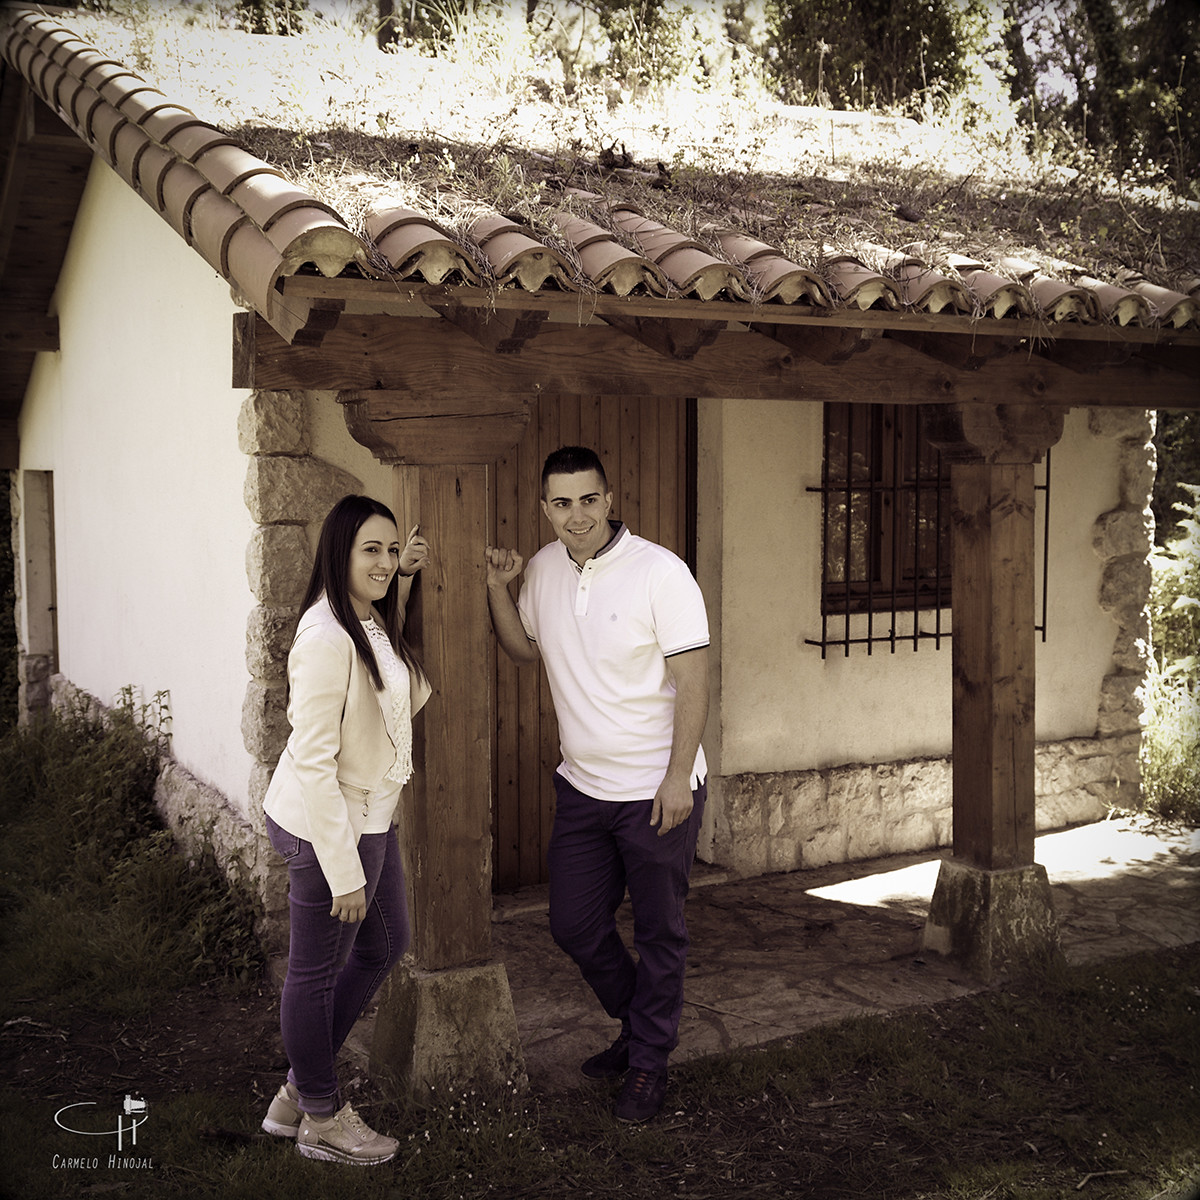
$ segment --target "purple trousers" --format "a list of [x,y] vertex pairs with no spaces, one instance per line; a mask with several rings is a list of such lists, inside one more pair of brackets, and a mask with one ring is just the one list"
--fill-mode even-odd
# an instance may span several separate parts
[[364,834],[357,845],[366,880],[366,917],[359,923],[345,923],[329,915],[333,899],[311,843],[285,831],[267,815],[266,822],[269,839],[288,865],[290,932],[288,969],[281,997],[281,1032],[290,1067],[288,1078],[300,1094],[299,1108],[318,1117],[331,1115],[341,1107],[336,1072],[336,1058],[351,1028],[409,945],[410,936],[405,882],[395,827],[387,834]]
[[[688,942],[684,907],[707,791],[705,782],[693,793],[694,807],[688,820],[661,837],[649,821],[654,801],[610,802],[587,797],[556,772],[554,780],[557,804],[548,852],[551,933],[556,943],[575,961],[606,1012],[631,1033],[630,1064],[634,1069],[663,1070],[678,1040]],[[617,930],[615,917],[628,889],[632,909],[636,963]]]

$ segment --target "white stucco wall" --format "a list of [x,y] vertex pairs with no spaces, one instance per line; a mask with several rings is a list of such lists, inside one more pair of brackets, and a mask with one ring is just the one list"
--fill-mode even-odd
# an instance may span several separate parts
[[[337,401],[335,392],[312,392],[307,396],[309,430],[312,454],[352,474],[361,481],[364,493],[394,508],[392,467],[379,462],[368,449],[352,439],[347,430],[342,407]],[[309,532],[314,551],[320,526],[313,526]]]
[[56,296],[62,349],[39,355],[22,412],[20,430],[22,468],[54,471],[59,671],[107,704],[129,684],[146,697],[169,690],[176,758],[190,771],[243,808],[250,760],[243,746],[240,725],[247,675],[245,659],[246,619],[252,603],[245,568],[245,550],[253,526],[242,495],[247,461],[237,445],[237,415],[246,392],[230,387],[233,302],[227,284],[111,170],[97,161],[92,168]]
[[[820,637],[820,496],[805,489],[821,483],[822,411],[820,404],[709,400],[701,403],[700,570],[708,594],[718,593],[719,699],[705,742],[718,753],[718,774],[788,771],[946,755],[951,749],[951,642],[901,645],[893,655],[885,644],[868,655],[864,647],[831,648],[825,657],[805,640]],[[1043,740],[1094,734],[1101,682],[1111,660],[1115,624],[1097,605],[1101,565],[1090,544],[1095,517],[1116,503],[1115,442],[1090,435],[1085,412],[1069,414],[1063,439],[1053,450],[1048,640],[1037,644],[1037,738]],[[942,628],[951,628],[948,610]]]

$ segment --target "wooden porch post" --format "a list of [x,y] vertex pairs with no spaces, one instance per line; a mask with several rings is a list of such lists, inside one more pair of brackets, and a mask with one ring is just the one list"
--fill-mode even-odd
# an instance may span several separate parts
[[517,443],[528,416],[524,402],[509,400],[509,413],[481,415],[459,396],[434,406],[405,393],[339,393],[351,433],[394,467],[393,507],[403,535],[418,523],[430,538],[434,556],[414,588],[409,610],[409,633],[429,675],[434,693],[414,725],[414,779],[403,796],[400,833],[407,877],[413,935],[412,958],[394,970],[381,994],[371,1061],[373,1073],[390,1077],[415,1098],[426,1097],[429,1088],[523,1081],[525,1073],[506,971],[491,959],[491,805],[494,651],[488,623],[484,550],[488,535],[494,460]]
[[983,979],[1058,954],[1058,937],[1045,869],[1034,863],[1035,807],[1034,464],[1062,434],[1063,410],[1029,406],[950,406],[927,408],[923,414],[931,441],[951,459],[953,734],[953,854],[942,862],[924,934],[925,948],[960,958]]

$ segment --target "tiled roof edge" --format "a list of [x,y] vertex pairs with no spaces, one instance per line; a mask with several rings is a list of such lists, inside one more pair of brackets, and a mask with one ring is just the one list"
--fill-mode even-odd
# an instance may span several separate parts
[[366,240],[355,235],[333,208],[285,179],[282,173],[45,14],[29,6],[0,8],[0,52],[49,106],[227,280],[244,301],[282,330],[293,318],[283,311],[277,286],[281,277],[311,267],[329,276],[355,271],[372,277],[421,278],[429,284],[606,291],[617,294],[783,304],[820,310],[869,308],[980,318],[1034,318],[1050,327],[1068,322],[1181,329],[1200,327],[1200,278],[1183,294],[1138,277],[1107,284],[1063,263],[1051,275],[1011,257],[992,263],[915,244],[901,251],[865,243],[818,253],[807,266],[794,261],[780,248],[720,224],[703,228],[707,243],[659,223],[626,202],[610,206],[600,194],[566,188],[564,197],[594,207],[595,220],[547,205],[548,240],[520,221],[470,203],[476,214],[453,236],[429,216],[406,207],[383,207],[366,218]]
[[279,328],[290,325],[275,284],[280,278],[311,266],[327,276],[338,276],[353,264],[368,271],[369,248],[326,203],[282,181],[278,170],[248,153],[232,136],[209,124],[49,16],[31,8],[0,8],[0,52],[34,92],[101,158],[226,279],[242,300]]

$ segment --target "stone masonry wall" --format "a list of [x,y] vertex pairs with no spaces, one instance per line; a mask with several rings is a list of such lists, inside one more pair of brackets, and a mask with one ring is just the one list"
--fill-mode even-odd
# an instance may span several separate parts
[[[1142,410],[1093,409],[1088,416],[1092,436],[1118,440],[1118,504],[1095,521],[1092,544],[1104,563],[1098,603],[1116,622],[1111,666],[1102,683],[1096,734],[1037,746],[1035,761],[1038,830],[1046,830],[1100,818],[1113,808],[1137,806],[1140,790],[1142,687],[1148,654],[1150,569],[1148,559],[1154,531],[1149,506],[1155,471],[1152,414]],[[850,765],[821,770],[745,774],[712,778],[713,860],[748,876],[944,847],[952,841],[952,783],[949,757],[869,765]]]
[[[338,498],[363,491],[361,480],[312,454],[307,416],[310,399],[308,393],[255,391],[248,396],[238,417],[239,447],[249,458],[245,487],[246,505],[258,526],[246,551],[247,576],[256,602],[247,621],[246,660],[250,677],[242,708],[242,742],[255,761],[248,785],[248,811],[262,844],[269,850],[261,806],[270,778],[290,732],[286,709],[286,665],[288,651],[313,563],[309,527],[318,526]],[[287,944],[286,873],[280,863],[279,873],[264,878],[265,935],[269,949],[276,954]]]
[[[716,779],[721,802],[714,806],[716,861],[744,875],[795,870],[945,847],[952,841],[952,769],[949,757],[879,764],[842,766],[820,770],[743,774]],[[1037,746],[1035,762],[1038,830],[1053,829],[1104,817],[1120,793],[1131,755],[1136,764],[1139,739],[1135,734],[1073,739]]]

